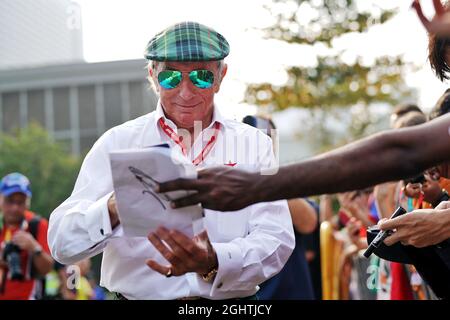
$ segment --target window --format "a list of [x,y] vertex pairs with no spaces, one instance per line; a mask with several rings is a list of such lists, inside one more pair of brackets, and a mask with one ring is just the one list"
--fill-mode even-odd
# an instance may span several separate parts
[[20,117],[19,96],[19,92],[14,92],[12,93],[6,93],[2,95],[2,112],[3,110],[2,119],[2,127],[4,132],[11,132],[15,129],[20,128]]
[[43,90],[33,90],[28,92],[28,110],[27,114],[28,116],[27,123],[35,122],[45,128],[45,95]]
[[80,86],[78,89],[79,114],[80,125],[80,129],[95,129],[97,126],[96,114],[95,91],[95,86]]
[[60,131],[67,130],[71,128],[70,123],[70,113],[69,92],[69,88],[54,88],[53,91],[53,98],[54,108],[53,106],[54,114],[54,125],[55,131]]
[[104,87],[105,123],[107,129],[113,127],[122,123],[121,93],[120,84],[118,83],[112,83],[108,84],[105,84]]

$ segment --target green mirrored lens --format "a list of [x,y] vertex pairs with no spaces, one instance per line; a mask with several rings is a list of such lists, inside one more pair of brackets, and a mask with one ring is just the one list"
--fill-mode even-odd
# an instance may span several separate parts
[[178,86],[181,81],[182,77],[182,75],[180,71],[170,70],[166,70],[161,72],[158,74],[158,80],[161,86],[166,89],[172,89]]
[[189,77],[193,84],[198,87],[204,89],[210,88],[213,85],[214,81],[214,73],[208,70],[195,70],[189,73]]

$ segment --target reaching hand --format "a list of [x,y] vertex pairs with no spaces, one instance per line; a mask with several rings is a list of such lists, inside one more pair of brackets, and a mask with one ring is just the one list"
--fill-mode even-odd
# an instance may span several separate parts
[[437,244],[449,238],[449,231],[450,211],[448,202],[444,202],[434,209],[426,209],[416,210],[396,218],[385,220],[380,223],[380,228],[383,230],[397,230],[390,236],[383,242],[387,245],[391,245],[399,241],[406,245],[411,245],[419,248]]
[[195,190],[198,192],[192,195],[176,200],[171,205],[175,208],[184,207],[200,203],[206,208],[221,211],[233,211],[241,209],[258,201],[258,194],[252,190],[258,185],[257,179],[259,175],[226,167],[217,167],[215,168],[206,169],[198,171],[198,179],[179,179],[159,184],[155,191],[160,193],[178,190]]
[[414,0],[412,6],[415,10],[420,20],[424,26],[428,33],[435,34],[443,36],[450,36],[450,8],[445,8],[442,4],[440,0],[433,0],[433,4],[436,12],[435,16],[430,20],[424,15],[420,2],[420,0]]

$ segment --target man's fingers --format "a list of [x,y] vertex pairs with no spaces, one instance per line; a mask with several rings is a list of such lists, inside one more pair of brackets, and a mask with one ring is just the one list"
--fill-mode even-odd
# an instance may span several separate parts
[[163,266],[157,263],[156,261],[152,260],[147,260],[146,263],[150,268],[159,273],[163,275],[167,275],[171,267]]
[[154,191],[158,193],[162,193],[167,192],[179,190],[199,190],[201,187],[201,183],[196,179],[186,179],[181,178],[174,180],[160,183],[156,186]]
[[171,233],[171,237],[190,254],[192,255],[196,254],[196,252],[198,249],[194,241],[181,232],[177,230],[173,230],[169,233]]
[[403,240],[402,237],[403,236],[401,232],[397,231],[392,234],[385,239],[384,242],[386,245],[390,246],[398,242],[399,241]]
[[190,206],[202,203],[203,196],[199,193],[197,193],[186,197],[175,200],[171,202],[171,207],[174,208],[178,208]]
[[405,216],[401,216],[393,219],[388,219],[384,221],[382,221],[379,225],[380,229],[384,231],[385,230],[390,230],[395,229],[404,225],[403,219],[406,215]]
[[178,260],[175,256],[166,246],[161,240],[155,233],[150,233],[148,237],[149,240],[154,246],[162,255],[166,260],[172,264],[177,264]]
[[445,9],[442,4],[440,0],[433,0],[433,4],[436,12],[436,16],[437,15],[439,16],[444,14],[445,13]]
[[185,262],[190,259],[188,252],[181,246],[178,244],[172,236],[172,232],[163,227],[160,227],[156,232],[158,236],[162,239],[169,245],[176,257],[180,259],[181,261]]
[[412,6],[415,10],[421,22],[424,26],[429,33],[431,29],[431,22],[426,18],[424,14],[421,6],[419,1],[417,0],[415,0],[412,5]]

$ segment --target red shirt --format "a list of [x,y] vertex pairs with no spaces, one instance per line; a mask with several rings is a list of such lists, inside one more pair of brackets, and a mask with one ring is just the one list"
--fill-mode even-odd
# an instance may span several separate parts
[[[28,300],[32,297],[33,289],[34,291],[35,280],[29,278],[29,273],[27,272],[29,261],[29,253],[24,250],[21,251],[22,273],[26,276],[25,280],[21,281],[7,279],[6,282],[4,294],[0,294],[0,300]],[[41,246],[44,252],[50,254],[50,252],[47,241],[48,220],[41,218],[39,222],[37,233],[37,239],[36,239]],[[7,228],[4,226],[2,230],[0,230],[0,243],[3,243],[5,238]],[[25,211],[25,219],[29,222],[35,215],[32,211]],[[11,229],[11,237],[21,228],[17,227]],[[26,231],[30,231],[28,227]]]
[[392,279],[391,286],[391,300],[414,300],[413,292],[411,287],[410,280],[407,275],[405,269],[406,265],[394,262],[391,262],[391,275]]

